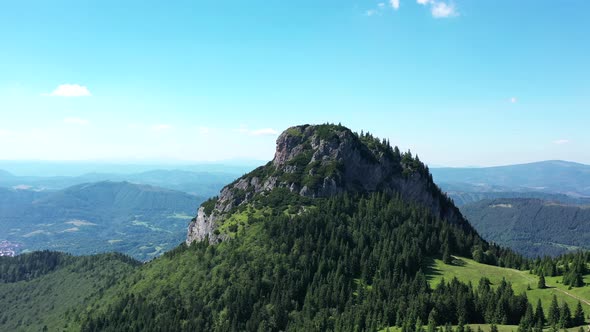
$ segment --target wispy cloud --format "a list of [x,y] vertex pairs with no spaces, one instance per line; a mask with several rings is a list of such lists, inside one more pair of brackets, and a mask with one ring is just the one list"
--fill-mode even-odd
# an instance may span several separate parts
[[72,117],[68,117],[63,120],[63,122],[67,124],[78,125],[88,125],[89,123],[89,121],[85,119],[78,118]]
[[436,0],[415,0],[418,4],[426,6],[430,6],[430,10],[433,17],[438,18],[446,18],[458,16],[460,15],[456,9],[454,4]]
[[61,97],[87,97],[92,95],[86,86],[75,84],[61,84],[56,89],[49,93],[43,93],[42,96]]
[[559,140],[555,140],[553,143],[558,145],[562,145],[570,143],[570,140],[568,139],[557,139]]
[[387,8],[389,4],[389,6],[395,10],[398,10],[400,5],[400,0],[388,0],[388,5],[385,2],[380,2],[378,3],[376,8],[367,10],[365,13],[366,16],[369,16],[382,15],[383,13]]
[[[417,4],[429,7],[431,14],[434,18],[447,18],[459,16],[459,14],[451,0],[448,1],[444,0],[416,0]],[[401,0],[387,0],[387,6],[385,2],[379,2],[376,8],[366,10],[365,15],[368,16],[382,15],[385,9],[389,7],[396,11],[400,8],[400,4]]]
[[445,3],[443,2],[434,2],[431,6],[431,12],[433,17],[438,18],[446,18],[456,16],[458,15],[456,11],[455,10],[454,5]]
[[514,104],[518,102],[518,99],[516,97],[512,97],[509,99],[510,103],[513,103]]
[[371,10],[367,10],[365,13],[366,16],[372,16],[376,15],[380,13],[377,9],[369,9]]
[[12,133],[10,131],[6,130],[0,129],[0,137],[4,136],[8,136]]

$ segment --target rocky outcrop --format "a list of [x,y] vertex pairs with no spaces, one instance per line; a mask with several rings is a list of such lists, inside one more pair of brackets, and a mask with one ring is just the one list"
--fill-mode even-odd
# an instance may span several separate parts
[[380,191],[400,195],[406,199],[429,208],[433,214],[451,222],[459,222],[463,220],[459,212],[433,182],[426,166],[408,153],[403,154],[396,148],[392,148],[388,142],[379,140],[370,135],[357,134],[342,126],[328,125],[311,126],[306,125],[289,128],[278,137],[274,159],[266,165],[258,168],[222,189],[218,198],[214,201],[210,201],[211,207],[208,212],[201,206],[197,217],[190,224],[186,243],[204,240],[208,235],[210,243],[224,240],[224,235],[216,231],[217,227],[234,208],[247,203],[257,195],[263,195],[278,187],[285,188],[300,195],[313,198],[325,197],[345,192],[371,192]]
[[200,207],[197,216],[193,219],[189,225],[186,243],[189,244],[195,241],[201,241],[208,237],[210,242],[213,243],[219,242],[222,238],[217,234],[215,232],[216,226],[216,222],[217,218],[213,215],[207,215],[205,212],[204,207]]

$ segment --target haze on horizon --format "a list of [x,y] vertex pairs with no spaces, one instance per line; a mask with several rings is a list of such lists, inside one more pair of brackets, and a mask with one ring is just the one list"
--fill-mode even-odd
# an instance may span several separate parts
[[504,0],[492,2],[461,0],[340,1],[256,2],[203,2],[181,1],[174,4],[138,0],[89,2],[37,1],[3,3],[0,12],[0,118],[0,160],[88,161],[118,163],[196,163],[235,160],[269,160],[273,156],[276,136],[289,126],[308,123],[341,123],[356,131],[368,131],[420,156],[421,160],[436,166],[494,166],[546,160],[566,160],[590,165],[590,75],[588,38],[590,3],[582,0],[564,3]]

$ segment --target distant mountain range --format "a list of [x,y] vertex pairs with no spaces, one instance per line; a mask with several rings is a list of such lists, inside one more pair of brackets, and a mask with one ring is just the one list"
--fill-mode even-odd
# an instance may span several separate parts
[[16,176],[6,171],[0,171],[0,187],[39,190],[58,190],[79,184],[84,183],[106,181],[113,181],[120,182],[125,181],[133,183],[151,185],[181,191],[200,196],[214,196],[224,184],[231,181],[240,175],[233,173],[209,172],[197,172],[182,170],[152,170],[139,173],[124,174],[114,173],[90,173],[79,176],[53,176],[49,177],[35,176]]
[[455,190],[449,190],[449,184],[445,188],[447,193],[458,207],[462,207],[464,205],[469,204],[488,199],[509,198],[533,198],[547,201],[573,205],[590,205],[590,197],[575,197],[564,194],[543,192],[525,191],[521,192],[515,191],[504,191],[482,192],[465,191]]
[[75,177],[91,173],[116,174],[130,174],[141,173],[156,170],[179,170],[200,173],[217,173],[236,174],[240,175],[264,163],[263,161],[249,160],[227,160],[222,162],[212,163],[203,162],[199,163],[159,163],[155,162],[147,163],[122,163],[94,161],[46,161],[38,160],[28,161],[0,160],[0,169],[15,175],[24,176],[49,177],[64,176]]
[[580,249],[590,249],[590,206],[578,206],[568,205],[536,199],[514,198],[502,198],[491,200],[485,200],[465,205],[461,207],[463,214],[485,239],[510,247],[523,254],[531,257],[549,255],[557,255],[568,251]]
[[177,245],[184,239],[189,221],[196,213],[196,208],[206,197],[152,186],[121,182],[104,181],[77,185],[54,192],[0,188],[0,239],[19,246],[19,251],[47,249],[64,251],[76,254],[88,254],[109,251],[116,251],[125,253],[142,260],[150,259]]
[[561,201],[565,203],[585,204],[590,196],[590,166],[582,164],[564,161],[543,161],[534,163],[504,166],[480,168],[435,168],[431,169],[435,182],[441,186],[459,205],[466,204],[481,199],[503,197],[531,197]]
[[432,173],[435,180],[461,210],[465,216],[485,239],[510,247],[527,256],[559,255],[565,252],[582,248],[590,249],[590,200],[590,166],[566,161],[543,161],[534,163],[484,168],[433,168]]

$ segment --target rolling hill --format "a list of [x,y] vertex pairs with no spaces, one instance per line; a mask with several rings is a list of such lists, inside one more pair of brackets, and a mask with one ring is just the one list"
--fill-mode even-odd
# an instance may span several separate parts
[[484,200],[460,207],[462,211],[469,221],[486,239],[511,248],[527,256],[557,255],[568,251],[582,249],[590,249],[590,206],[577,206],[536,199],[502,198],[503,199]]
[[175,246],[183,240],[187,223],[195,212],[195,207],[204,199],[181,192],[145,185],[139,185],[126,182],[110,182],[106,181],[78,185],[54,192],[40,192],[29,190],[0,189],[0,240],[5,240],[19,245],[19,249],[28,251],[48,249],[68,252],[76,254],[89,254],[110,251],[122,252],[142,260],[150,259]]

